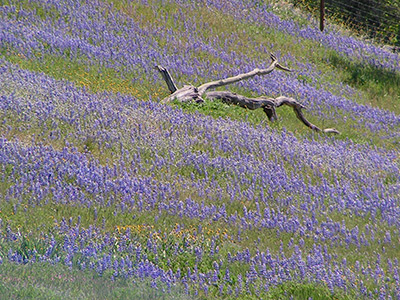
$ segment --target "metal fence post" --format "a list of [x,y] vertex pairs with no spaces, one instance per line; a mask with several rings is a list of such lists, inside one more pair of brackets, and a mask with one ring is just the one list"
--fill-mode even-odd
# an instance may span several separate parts
[[320,30],[322,31],[324,30],[324,26],[325,10],[325,5],[324,0],[320,0]]

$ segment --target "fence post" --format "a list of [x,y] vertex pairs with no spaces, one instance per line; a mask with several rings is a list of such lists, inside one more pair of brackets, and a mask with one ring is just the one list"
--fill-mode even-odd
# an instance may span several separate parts
[[324,26],[325,10],[325,5],[324,0],[320,0],[320,30],[322,31],[324,30]]

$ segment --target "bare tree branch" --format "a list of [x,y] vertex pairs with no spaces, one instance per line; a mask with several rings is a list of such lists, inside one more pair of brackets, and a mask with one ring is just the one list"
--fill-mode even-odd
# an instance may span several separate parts
[[272,53],[271,55],[272,62],[270,65],[267,69],[261,69],[257,68],[247,73],[244,73],[231,77],[210,82],[203,84],[198,88],[199,92],[200,96],[201,95],[208,90],[211,89],[222,86],[234,83],[243,80],[253,77],[257,75],[265,75],[270,73],[276,68],[287,71],[291,71],[290,69],[282,66],[278,63],[276,58]]
[[160,72],[167,85],[169,90],[170,90],[171,94],[178,90],[173,80],[168,71],[168,70],[161,66],[158,65],[154,67]]
[[213,91],[205,94],[208,99],[213,100],[218,99],[225,103],[239,106],[248,109],[253,110],[257,109],[262,108],[271,122],[277,119],[275,108],[285,105],[292,107],[298,119],[305,125],[311,129],[318,132],[332,133],[339,134],[339,131],[333,128],[321,129],[307,120],[303,114],[302,109],[306,107],[293,98],[282,96],[275,98],[260,97],[258,98],[251,98],[240,95],[227,91]]
[[202,97],[204,93],[209,100],[220,100],[225,103],[239,106],[250,110],[263,109],[270,121],[277,120],[276,108],[285,105],[292,107],[298,119],[305,125],[315,131],[319,132],[340,134],[335,128],[321,129],[307,120],[302,112],[304,106],[293,98],[282,96],[275,98],[262,97],[254,98],[247,97],[228,91],[218,91],[206,92],[207,90],[218,87],[230,84],[253,77],[257,75],[265,75],[271,73],[275,68],[287,71],[291,71],[290,69],[282,66],[278,63],[275,56],[271,54],[272,64],[266,69],[259,69],[257,68],[250,72],[241,74],[231,77],[210,82],[201,85],[197,88],[193,86],[186,85],[182,88],[178,89],[168,71],[160,65],[155,67],[161,74],[167,85],[171,95],[161,101],[165,103],[170,102],[176,99],[181,102],[188,102],[193,101],[198,103],[204,101]]

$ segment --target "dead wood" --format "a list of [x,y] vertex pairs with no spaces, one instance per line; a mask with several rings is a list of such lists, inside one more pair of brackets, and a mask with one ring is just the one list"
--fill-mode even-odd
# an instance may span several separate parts
[[257,68],[247,73],[240,74],[235,76],[206,83],[198,87],[199,92],[201,95],[208,90],[214,88],[219,87],[230,84],[253,77],[257,75],[265,75],[270,73],[276,68],[290,72],[291,70],[287,68],[280,65],[277,61],[276,57],[272,54],[271,55],[272,62],[270,65],[267,69],[259,69]]
[[270,121],[274,121],[277,119],[276,108],[285,105],[292,107],[298,119],[305,125],[315,131],[319,132],[340,134],[335,128],[321,129],[307,120],[302,112],[305,107],[293,98],[282,96],[275,98],[262,97],[254,98],[248,97],[227,91],[217,91],[207,92],[208,90],[234,83],[259,75],[265,75],[271,73],[275,68],[290,72],[290,69],[279,64],[275,56],[271,54],[272,61],[268,68],[262,69],[257,68],[247,73],[237,74],[239,75],[202,84],[198,87],[186,85],[182,88],[178,89],[168,71],[163,66],[156,66],[156,69],[160,72],[170,91],[171,95],[161,101],[165,103],[176,100],[182,102],[188,102],[193,101],[199,103],[205,100],[201,97],[204,95],[211,100],[219,100],[231,105],[236,105],[250,110],[263,109]]
[[251,98],[240,95],[227,91],[213,91],[205,94],[208,99],[212,100],[216,99],[221,101],[227,104],[236,105],[248,109],[253,110],[257,109],[262,108],[270,121],[275,121],[277,117],[275,108],[285,105],[292,107],[295,113],[297,118],[305,125],[315,131],[320,132],[330,133],[334,133],[338,134],[339,132],[333,128],[321,129],[307,120],[302,113],[302,109],[305,107],[293,98],[282,96],[275,98],[260,97],[256,98]]
[[168,87],[169,91],[170,89],[171,94],[175,92],[177,89],[177,88],[173,80],[168,71],[163,67],[158,65],[154,67],[161,73],[161,74]]

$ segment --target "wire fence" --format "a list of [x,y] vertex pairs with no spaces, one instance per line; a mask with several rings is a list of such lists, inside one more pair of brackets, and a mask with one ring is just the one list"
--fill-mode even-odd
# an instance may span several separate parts
[[[396,0],[325,0],[325,17],[328,22],[333,20],[341,23],[350,28],[358,33],[383,43],[395,46],[393,49],[399,50],[400,42],[400,1]],[[295,6],[300,6],[307,9],[319,17],[320,11],[320,0],[292,0]]]

